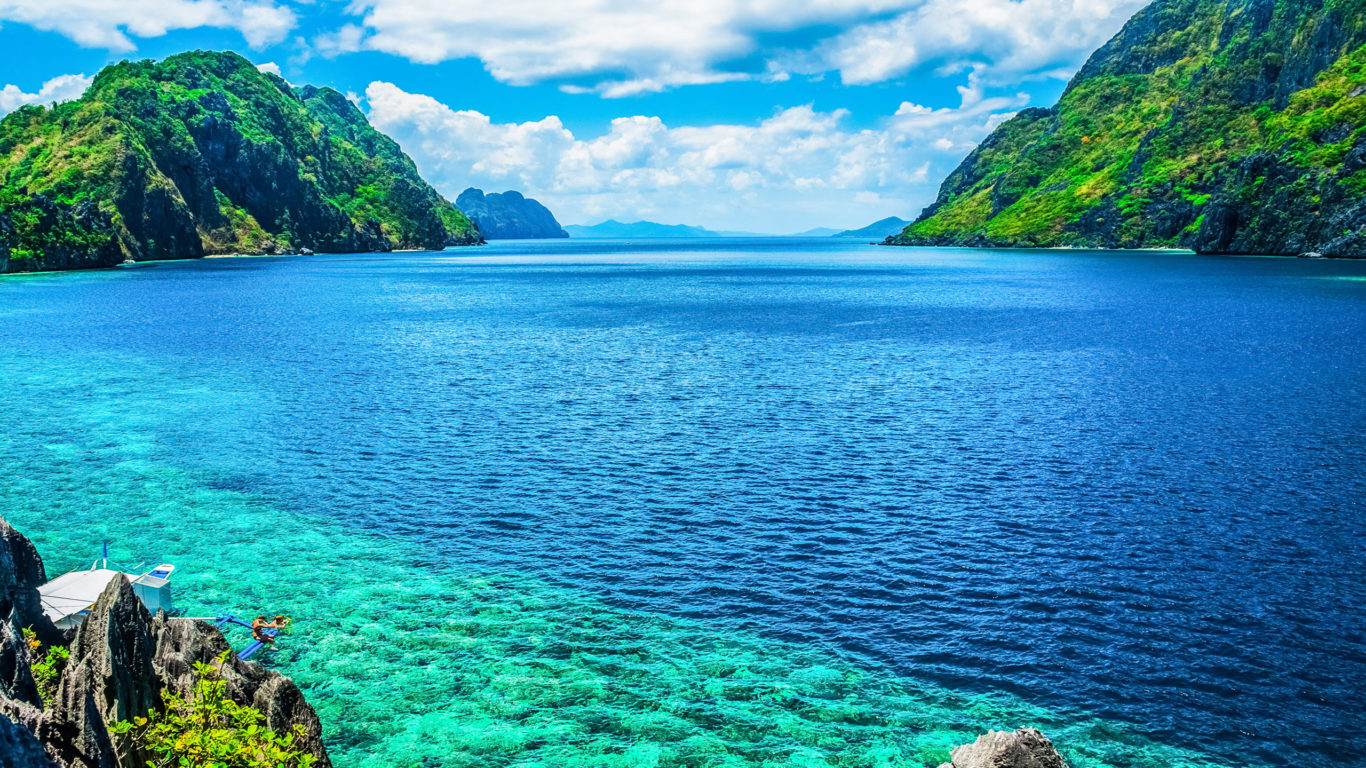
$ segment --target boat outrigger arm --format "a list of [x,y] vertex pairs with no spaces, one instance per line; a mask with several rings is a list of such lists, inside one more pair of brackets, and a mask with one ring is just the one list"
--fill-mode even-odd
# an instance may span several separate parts
[[[255,630],[252,624],[232,615],[216,616],[215,624],[220,630],[231,623],[251,630]],[[237,654],[238,658],[246,660],[265,647],[266,643],[255,639],[252,643]],[[278,630],[273,628],[261,629],[261,633],[269,637],[273,638],[278,634]]]

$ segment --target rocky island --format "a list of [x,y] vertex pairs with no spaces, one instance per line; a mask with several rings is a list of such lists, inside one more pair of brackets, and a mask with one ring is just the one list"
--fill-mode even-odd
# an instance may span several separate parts
[[1026,109],[994,131],[943,183],[936,201],[902,232],[887,239],[892,245],[1138,248],[1187,248],[1206,253],[1366,257],[1366,4],[1363,0],[1157,0],[1134,16],[1119,33],[1090,58],[1052,109]]
[[105,267],[128,260],[181,259],[228,253],[345,252],[432,249],[482,242],[476,226],[421,178],[411,160],[392,139],[373,129],[358,108],[335,89],[293,86],[234,53],[195,51],[156,61],[127,61],[104,68],[81,98],[52,107],[24,106],[0,120],[0,273]]
[[456,206],[474,221],[483,237],[490,239],[517,239],[568,238],[569,234],[563,229],[550,211],[537,200],[525,197],[515,190],[485,194],[482,190],[470,187],[463,191],[456,199]]

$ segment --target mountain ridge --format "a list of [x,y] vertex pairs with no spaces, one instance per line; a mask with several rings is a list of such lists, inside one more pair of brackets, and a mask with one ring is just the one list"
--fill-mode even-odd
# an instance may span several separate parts
[[570,237],[591,238],[595,237],[612,238],[634,237],[641,238],[664,237],[721,237],[721,233],[698,226],[678,224],[664,224],[643,220],[627,223],[609,219],[594,225],[567,225],[563,227]]
[[336,90],[306,86],[295,89],[277,75],[260,71],[248,60],[232,52],[191,51],[160,60],[124,61],[101,69],[81,98],[51,107],[23,106],[0,121],[0,272],[105,267],[126,260],[193,258],[222,253],[342,252],[441,247],[482,242],[474,225],[420,177],[414,164],[392,139],[375,130],[356,106]]
[[999,127],[946,178],[934,203],[888,244],[1046,247],[1187,248],[1206,253],[1366,256],[1366,131],[1366,0],[1158,0],[1140,11],[1080,69],[1054,107],[1025,109]]
[[866,237],[885,238],[899,232],[911,223],[896,216],[889,216],[857,229],[846,230],[835,233],[833,237]]

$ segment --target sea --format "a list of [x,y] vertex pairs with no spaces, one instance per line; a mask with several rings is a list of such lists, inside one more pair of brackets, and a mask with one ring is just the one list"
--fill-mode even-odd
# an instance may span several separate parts
[[107,542],[111,561],[131,571],[171,562],[177,609],[187,616],[290,614],[295,626],[261,662],[295,679],[319,713],[338,768],[591,767],[935,767],[987,729],[1042,728],[1074,767],[1303,766],[1351,768],[1366,750],[1366,263],[1145,252],[888,248],[836,238],[510,241],[438,252],[208,259],[0,278],[0,513],[39,545],[50,576],[91,565]]

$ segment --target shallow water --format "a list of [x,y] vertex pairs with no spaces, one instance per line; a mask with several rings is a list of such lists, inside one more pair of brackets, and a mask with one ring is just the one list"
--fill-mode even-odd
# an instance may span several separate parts
[[1134,254],[877,249],[834,241],[573,242],[499,245],[444,254],[221,260],[0,280],[0,374],[8,399],[0,417],[0,509],[43,547],[53,574],[91,559],[107,537],[118,561],[167,560],[180,565],[178,600],[193,613],[287,611],[300,626],[269,662],[299,680],[323,715],[338,765],[934,765],[983,727],[1045,726],[1076,765],[1346,764],[1359,751],[1366,583],[1361,335],[1366,326],[1366,264]]

